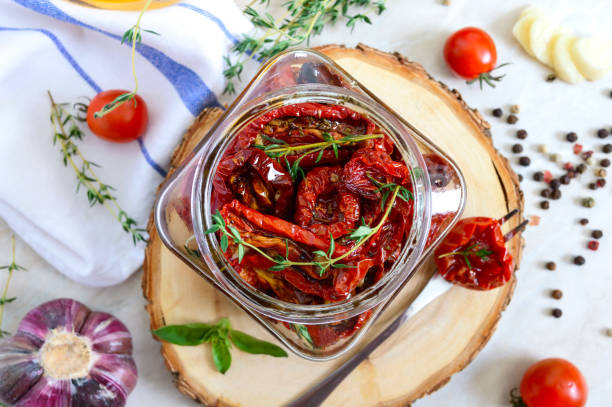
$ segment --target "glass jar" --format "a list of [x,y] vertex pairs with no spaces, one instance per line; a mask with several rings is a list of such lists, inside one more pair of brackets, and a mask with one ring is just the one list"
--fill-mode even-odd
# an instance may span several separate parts
[[[391,300],[414,274],[427,255],[458,219],[465,203],[465,188],[462,175],[452,161],[407,122],[392,111],[332,61],[316,51],[297,49],[280,54],[265,64],[243,92],[212,127],[187,160],[172,175],[161,190],[155,209],[156,226],[164,244],[209,282],[213,284],[258,321],[295,353],[310,360],[327,360],[340,356],[356,344]],[[372,120],[391,138],[411,173],[414,203],[413,218],[410,234],[396,262],[378,282],[344,301],[315,305],[297,304],[283,301],[266,294],[247,284],[227,261],[220,248],[217,235],[204,233],[212,226],[211,194],[213,189],[212,179],[224,151],[242,129],[261,115],[282,106],[307,102],[344,106]],[[329,330],[343,333],[329,343],[314,339],[311,333]],[[348,328],[340,332],[339,327]]]

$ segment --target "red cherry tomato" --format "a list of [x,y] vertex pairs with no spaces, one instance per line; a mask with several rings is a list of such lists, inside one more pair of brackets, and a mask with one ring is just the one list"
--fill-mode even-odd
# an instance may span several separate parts
[[123,90],[109,90],[98,93],[90,103],[87,112],[87,122],[89,127],[94,134],[109,141],[122,143],[132,141],[137,139],[145,132],[148,122],[148,114],[146,104],[140,96],[135,95],[133,99],[129,100],[103,116],[98,118],[94,117],[94,113],[102,109],[106,104],[111,103],[117,96],[130,92]]
[[521,397],[528,407],[583,407],[586,403],[588,391],[586,382],[583,376],[576,366],[566,360],[558,358],[551,358],[542,360],[534,364],[525,372],[520,385],[520,389]]
[[444,48],[444,58],[451,69],[457,74],[463,78],[470,80],[477,78],[479,75],[487,73],[494,69],[497,61],[497,54],[495,45],[493,39],[484,31],[478,28],[472,27],[466,27],[456,32],[447,39]]

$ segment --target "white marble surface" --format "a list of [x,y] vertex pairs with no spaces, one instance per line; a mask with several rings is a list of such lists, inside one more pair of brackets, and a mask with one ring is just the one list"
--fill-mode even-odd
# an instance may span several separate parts
[[[526,128],[530,134],[523,144],[533,163],[529,168],[518,167],[515,156],[512,162],[525,179],[526,214],[543,215],[540,226],[530,228],[525,234],[527,245],[514,297],[490,342],[474,361],[439,391],[415,403],[417,407],[470,406],[507,406],[507,391],[517,385],[525,368],[537,359],[555,356],[571,359],[584,372],[590,388],[589,407],[609,406],[612,390],[612,337],[605,337],[605,330],[612,327],[612,289],[609,264],[612,235],[612,186],[592,192],[585,185],[594,178],[591,170],[563,190],[563,199],[552,202],[549,211],[538,209],[540,185],[530,179],[535,170],[546,168],[558,175],[562,171],[536,151],[537,144],[543,143],[569,160],[573,158],[570,145],[562,139],[566,131],[576,131],[585,147],[599,151],[602,143],[593,132],[603,126],[612,127],[612,99],[608,95],[612,87],[612,76],[598,82],[571,86],[559,81],[548,83],[544,81],[548,71],[525,55],[510,35],[510,29],[519,11],[528,3],[475,0],[452,0],[450,7],[442,6],[435,0],[389,0],[389,11],[374,20],[372,27],[360,27],[350,34],[342,27],[334,28],[313,41],[313,45],[325,43],[344,43],[350,46],[360,42],[388,51],[397,51],[422,64],[433,76],[458,89],[470,105],[481,110],[492,124],[494,143],[509,158],[516,128]],[[176,390],[159,354],[159,344],[154,341],[148,331],[149,324],[140,287],[140,272],[119,286],[103,289],[87,288],[71,282],[54,270],[18,239],[17,254],[19,263],[30,270],[15,275],[9,292],[19,299],[8,306],[4,329],[13,330],[26,311],[43,301],[62,296],[75,298],[95,308],[111,312],[126,322],[134,336],[140,380],[127,405],[190,406],[194,403]],[[467,25],[476,25],[489,31],[497,43],[500,62],[513,62],[504,71],[508,75],[497,88],[481,91],[475,86],[469,87],[447,70],[440,53],[445,39],[453,31]],[[611,32],[612,2],[604,0],[534,0],[531,4],[538,4],[565,18],[579,32],[587,34],[601,30]],[[492,106],[507,109],[514,102],[522,107],[518,126],[509,126],[488,114]],[[0,264],[7,263],[10,231],[3,221],[0,226]],[[605,234],[598,252],[586,250],[591,228],[601,228]],[[580,199],[592,195],[597,201],[594,209],[582,208]],[[571,255],[584,254],[587,263],[581,267],[571,264]],[[553,300],[548,293],[556,287],[565,291],[562,301]],[[543,261],[556,260],[558,269],[553,272],[543,269]],[[552,307],[560,307],[565,314],[557,320],[549,315]],[[591,222],[587,227],[578,226],[577,219],[587,216]]]

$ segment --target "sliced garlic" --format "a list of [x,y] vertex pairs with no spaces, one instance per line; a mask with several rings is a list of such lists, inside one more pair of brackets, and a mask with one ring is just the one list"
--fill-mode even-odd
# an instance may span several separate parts
[[603,78],[612,68],[612,38],[587,37],[585,38],[578,38],[573,44],[571,51],[572,56],[578,69],[583,76],[592,81]]
[[563,34],[558,37],[554,43],[552,56],[554,68],[559,78],[570,83],[576,83],[585,81],[585,77],[581,74],[573,60],[570,50],[578,38],[567,34]]

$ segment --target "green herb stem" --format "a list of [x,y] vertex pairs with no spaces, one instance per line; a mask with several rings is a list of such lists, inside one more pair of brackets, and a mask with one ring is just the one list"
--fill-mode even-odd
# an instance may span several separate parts
[[343,146],[371,139],[376,139],[381,138],[385,135],[379,134],[373,134],[371,135],[361,135],[348,137],[315,143],[300,145],[293,145],[281,146],[268,149],[263,148],[265,152],[275,154],[280,153],[282,157],[292,152],[307,150],[313,150],[303,154],[310,154],[330,147],[334,145]]
[[11,279],[15,271],[23,270],[25,271],[26,269],[16,264],[15,247],[15,238],[13,235],[11,238],[11,262],[9,265],[0,267],[0,270],[7,270],[8,274],[5,283],[0,300],[0,338],[4,336],[9,333],[2,329],[3,318],[6,304],[11,302],[17,298],[8,298],[8,291]]
[[[131,40],[131,65],[134,82],[134,88],[132,92],[121,94],[111,102],[107,104],[101,109],[93,114],[95,118],[99,118],[109,113],[128,101],[134,99],[134,103],[136,107],[136,100],[134,97],[138,90],[138,78],[136,72],[135,60],[136,44],[141,42],[142,37],[141,34],[142,29],[140,25],[141,19],[153,0],[147,0],[147,1],[140,12],[135,25],[130,28],[124,35],[122,39],[122,43],[126,40]],[[146,30],[145,31],[156,34],[154,31]]]
[[[123,230],[131,234],[134,244],[140,241],[146,242],[148,240],[143,234],[145,229],[137,227],[136,221],[127,215],[127,213],[122,209],[117,200],[110,192],[113,188],[109,185],[102,182],[92,168],[97,165],[85,158],[78,147],[71,139],[75,137],[81,139],[82,135],[71,114],[64,118],[64,111],[54,100],[49,90],[48,92],[52,109],[51,119],[53,123],[55,131],[55,140],[59,140],[65,165],[69,164],[76,174],[78,182],[77,187],[77,193],[81,184],[87,188],[88,200],[92,206],[98,203],[106,207],[111,214],[121,223]],[[73,128],[67,133],[64,125],[72,119]],[[77,164],[73,158],[76,154],[81,159],[82,163],[81,169]]]

